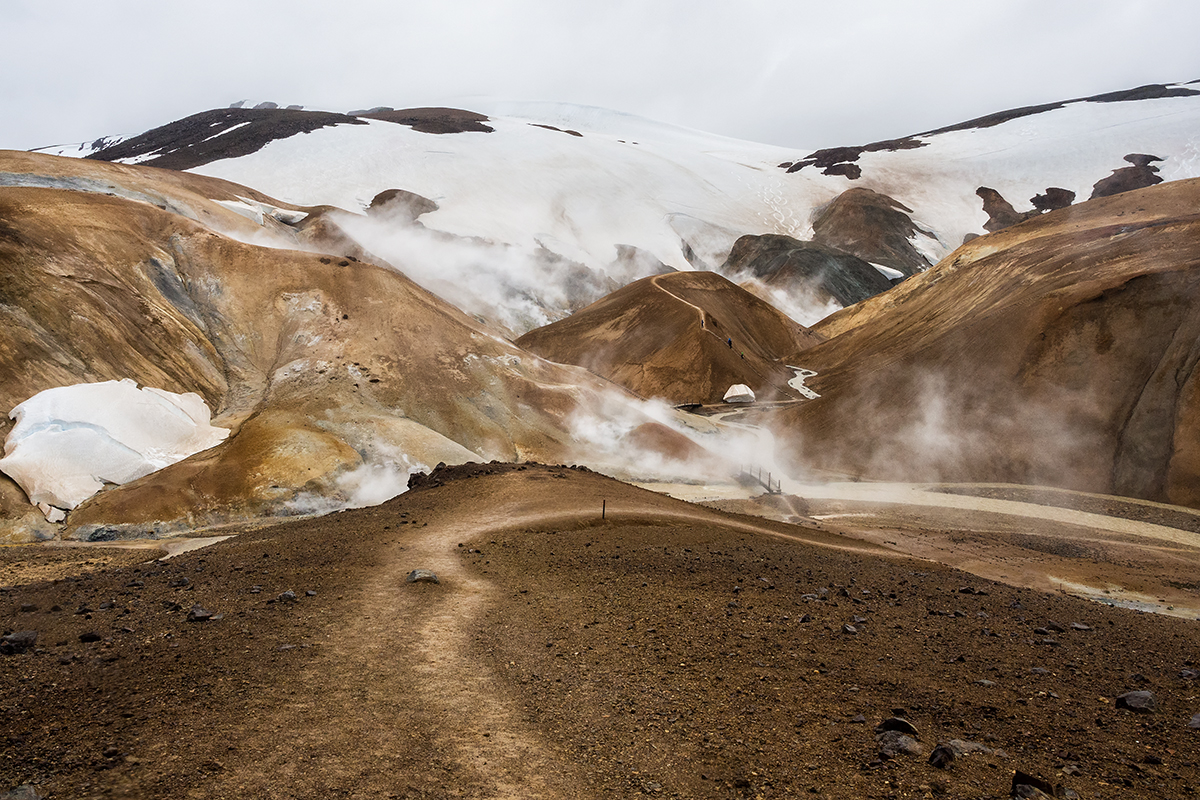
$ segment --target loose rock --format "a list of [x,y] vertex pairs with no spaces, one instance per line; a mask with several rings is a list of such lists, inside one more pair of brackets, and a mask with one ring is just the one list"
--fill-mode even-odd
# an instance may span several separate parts
[[1021,798],[1055,798],[1055,788],[1053,784],[1041,778],[1017,770],[1014,775],[1011,788],[1011,796]]
[[34,648],[38,635],[38,631],[17,631],[4,636],[0,640],[0,654],[6,655],[10,655],[23,653]]
[[903,717],[896,716],[883,720],[875,729],[877,734],[890,731],[895,731],[913,736],[919,736],[918,730],[913,724]]
[[0,795],[0,800],[43,800],[43,796],[32,785],[24,784],[1,794]]
[[435,573],[428,569],[419,568],[411,571],[406,578],[406,583],[429,583],[440,584],[440,581]]
[[213,616],[212,612],[208,611],[198,604],[196,604],[188,611],[186,619],[190,622],[204,622],[210,620]]
[[928,763],[932,766],[939,769],[948,769],[953,763],[956,757],[956,753],[954,749],[946,744],[939,744],[931,753]]
[[1118,709],[1126,709],[1138,713],[1151,713],[1158,709],[1157,700],[1152,692],[1145,690],[1139,690],[1126,693],[1117,697],[1115,704]]
[[923,748],[915,739],[898,731],[890,730],[879,734],[876,738],[879,745],[879,757],[884,760],[891,759],[901,755],[918,756],[922,754]]

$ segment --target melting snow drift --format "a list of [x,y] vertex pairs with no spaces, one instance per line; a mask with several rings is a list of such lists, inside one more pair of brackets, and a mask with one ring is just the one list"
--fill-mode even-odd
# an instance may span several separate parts
[[0,470],[16,481],[50,521],[61,521],[65,510],[73,509],[101,489],[105,483],[121,484],[132,481],[222,442],[231,432],[210,426],[211,412],[198,393],[179,394],[148,387],[140,389],[132,379],[58,387],[43,391],[15,407],[9,416],[17,422],[5,441],[5,455],[0,461]]

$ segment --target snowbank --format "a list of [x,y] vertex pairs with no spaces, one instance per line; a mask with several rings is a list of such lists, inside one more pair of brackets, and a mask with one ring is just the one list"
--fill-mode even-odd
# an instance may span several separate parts
[[148,387],[139,389],[133,380],[126,380],[74,385],[45,390],[15,407],[9,416],[17,422],[5,441],[5,456],[0,461],[0,470],[12,478],[53,522],[62,519],[64,510],[72,509],[100,490],[105,483],[122,484],[136,479],[218,444],[229,435],[229,430],[210,426],[211,413],[202,398],[194,393],[178,394]]

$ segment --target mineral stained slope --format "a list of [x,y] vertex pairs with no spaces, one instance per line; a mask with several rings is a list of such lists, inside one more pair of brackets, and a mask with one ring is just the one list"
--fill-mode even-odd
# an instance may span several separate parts
[[799,352],[819,341],[818,337],[724,277],[711,272],[690,272],[656,276],[637,281],[564,319],[519,337],[516,344],[553,361],[581,366],[644,397],[664,398],[675,403],[718,403],[731,384],[746,384],[764,399],[795,396],[786,383],[794,375],[785,365]]
[[[235,430],[228,442],[138,481],[103,492],[71,514],[67,533],[83,536],[159,532],[212,525],[259,515],[327,509],[350,499],[344,476],[362,468],[393,470],[402,488],[407,466],[475,458],[563,460],[571,442],[567,418],[586,396],[614,391],[582,370],[547,363],[513,346],[393,270],[344,257],[244,244],[191,218],[220,218],[220,225],[247,239],[270,231],[203,196],[216,187],[228,193],[230,184],[177,173],[40,156],[32,158],[62,171],[78,163],[81,175],[52,177],[57,184],[107,170],[111,185],[125,193],[130,173],[149,184],[168,174],[167,183],[141,187],[164,197],[186,194],[186,205],[110,196],[91,185],[84,189],[0,187],[0,407],[11,408],[44,388],[125,377],[169,392],[197,391],[215,412],[215,424]],[[6,477],[0,483],[4,531],[32,530],[31,507]]]
[[927,272],[822,322],[815,330],[831,340],[805,353],[802,365],[820,374],[809,382],[823,397],[783,415],[798,463],[860,476],[906,480],[998,481],[1043,484],[1192,505],[1200,505],[1200,407],[1195,366],[1200,354],[1200,268],[1200,181],[1188,180],[1134,191],[1062,209],[970,242]]

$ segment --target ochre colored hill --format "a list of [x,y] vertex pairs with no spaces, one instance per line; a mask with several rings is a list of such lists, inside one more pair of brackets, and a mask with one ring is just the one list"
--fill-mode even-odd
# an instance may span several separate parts
[[644,397],[663,398],[673,402],[719,402],[731,384],[748,384],[761,399],[798,396],[786,383],[795,374],[785,366],[798,354],[821,339],[761,300],[716,273],[697,271],[655,276],[632,283],[563,320],[529,332],[517,340],[518,345],[555,362],[580,365]]
[[805,353],[800,365],[820,373],[808,382],[823,397],[784,414],[798,464],[879,479],[1030,482],[1200,506],[1200,384],[1195,367],[1200,351],[1200,179],[1165,184],[1065,208],[968,243],[931,270],[824,321],[817,330],[834,338]]
[[[0,187],[0,409],[6,411],[45,388],[123,378],[172,392],[196,391],[215,412],[214,423],[235,431],[226,443],[129,484],[102,492],[71,513],[66,533],[83,536],[165,532],[335,505],[352,490],[343,479],[358,468],[417,463],[460,462],[469,458],[566,460],[572,442],[567,420],[575,407],[612,388],[582,370],[550,364],[513,346],[394,270],[339,257],[245,244],[218,233],[193,218],[215,219],[241,236],[263,235],[264,227],[207,199],[214,193],[250,197],[252,192],[220,181],[163,171],[47,157],[16,157],[0,162],[0,173],[31,175],[25,166],[42,167],[48,184],[87,183],[86,191],[22,187]],[[33,509],[9,478],[0,476],[0,536],[37,526]],[[98,179],[124,195],[136,190],[167,205],[100,193]],[[12,426],[4,416],[0,436]]]

